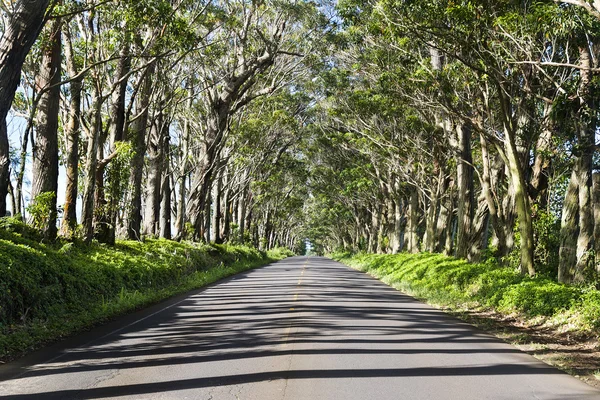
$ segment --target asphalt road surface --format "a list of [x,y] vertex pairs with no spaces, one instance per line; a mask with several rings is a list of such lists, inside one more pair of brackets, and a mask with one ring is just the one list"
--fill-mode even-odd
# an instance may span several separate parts
[[479,330],[396,291],[372,278],[327,259],[296,257],[240,275],[205,289],[132,315],[89,333],[0,368],[0,398],[36,400],[59,399],[139,399],[344,400],[507,399],[583,400],[600,399],[600,392]]

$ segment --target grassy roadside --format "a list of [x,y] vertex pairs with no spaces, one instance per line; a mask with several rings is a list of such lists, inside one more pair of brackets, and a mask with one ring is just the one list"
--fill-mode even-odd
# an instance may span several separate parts
[[63,337],[92,328],[106,321],[182,293],[202,287],[229,276],[291,256],[288,250],[279,249],[266,253],[244,246],[203,245],[162,240],[148,240],[144,242],[120,241],[115,247],[69,243],[41,244],[34,231],[7,220],[0,222],[0,361],[8,361]]
[[379,255],[359,254],[336,254],[331,257],[353,268],[367,273],[395,288],[427,302],[494,334],[542,360],[576,376],[596,387],[600,387],[600,292],[594,289],[562,285],[543,277],[528,278],[492,262],[475,264],[437,254],[416,254]]

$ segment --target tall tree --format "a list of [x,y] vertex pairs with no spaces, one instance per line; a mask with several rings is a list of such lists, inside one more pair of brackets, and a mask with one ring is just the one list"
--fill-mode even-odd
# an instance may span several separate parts
[[38,196],[48,193],[51,197],[49,204],[49,213],[44,231],[46,238],[52,240],[56,238],[57,232],[57,203],[59,160],[58,137],[60,92],[62,53],[61,27],[63,22],[59,19],[55,19],[48,27],[48,34],[44,41],[42,51],[42,60],[37,82],[38,90],[44,93],[40,97],[36,122],[36,132],[33,150],[33,177],[31,193],[32,201],[36,203]]
[[8,191],[9,181],[10,153],[6,120],[12,104],[20,79],[22,66],[28,53],[41,32],[45,22],[46,11],[51,0],[17,0],[7,12],[9,13],[9,21],[0,40],[0,216],[4,216],[6,212],[6,198]]

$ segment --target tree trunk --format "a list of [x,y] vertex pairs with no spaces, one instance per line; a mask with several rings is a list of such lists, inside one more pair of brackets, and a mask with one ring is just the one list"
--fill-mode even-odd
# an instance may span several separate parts
[[212,238],[215,243],[220,244],[222,243],[221,232],[221,198],[222,180],[221,176],[218,176],[213,184],[212,205]]
[[231,232],[231,228],[232,214],[233,206],[231,202],[231,180],[229,177],[227,184],[227,188],[225,191],[223,203],[224,209],[224,217],[222,233],[222,239],[227,242],[231,241],[230,240]]
[[576,158],[563,207],[563,215],[561,223],[561,243],[559,261],[559,281],[565,283],[582,283],[593,279],[595,274],[594,261],[592,254],[594,247],[594,212],[592,200],[592,166],[595,141],[596,119],[592,117],[594,105],[593,97],[590,92],[593,75],[591,71],[592,61],[588,46],[580,48],[581,81],[579,90],[580,102],[578,111],[575,117],[577,124],[578,142],[575,150]]
[[588,46],[580,48],[581,79],[580,88],[580,109],[576,120],[580,125],[578,131],[578,157],[576,163],[576,168],[578,175],[579,229],[576,254],[577,258],[576,271],[573,281],[579,283],[593,280],[595,273],[595,265],[593,253],[594,247],[594,225],[592,195],[592,174],[593,156],[595,149],[595,134],[597,127],[597,122],[594,117],[595,103],[591,93],[591,87],[593,76],[591,71],[592,61]]
[[[385,223],[382,237],[388,238],[387,239],[386,247],[382,248],[387,254],[393,254],[393,245],[395,230],[395,205],[390,193],[388,193],[387,198],[385,204]],[[344,242],[344,251],[347,247],[346,240],[348,232],[349,231],[345,231]]]
[[[63,218],[61,225],[61,236],[71,237],[77,228],[77,211],[76,213],[78,191],[79,159],[80,125],[83,77],[71,82],[69,86],[70,95],[69,110],[69,118],[67,126],[65,130],[65,140],[67,152],[66,157],[66,184],[65,200]],[[70,76],[74,76],[78,73],[76,67],[70,34],[67,29],[65,32],[65,52],[67,69]]]
[[418,253],[419,251],[418,222],[419,224],[419,201],[417,189],[413,188],[410,194],[410,199],[408,211],[408,220],[406,228],[407,251],[413,253]]
[[[111,156],[117,151],[117,145],[125,140],[126,117],[126,100],[128,80],[126,76],[130,73],[131,67],[129,34],[127,34],[121,49],[120,57],[112,84],[115,89],[110,110],[110,121],[109,152]],[[100,179],[104,180],[105,168],[109,168],[110,172],[107,177],[108,181],[108,193],[106,194],[102,191],[98,197],[102,199],[104,206],[101,213],[97,218],[102,230],[98,235],[99,241],[113,245],[116,239],[116,231],[119,205],[124,194],[124,174],[119,172],[125,165],[108,165],[119,161],[113,160],[105,160],[99,168],[98,175]],[[104,191],[104,183],[97,188]]]
[[32,202],[36,201],[39,195],[46,193],[52,193],[48,218],[43,229],[44,237],[49,240],[54,240],[57,235],[57,198],[59,165],[58,134],[60,95],[61,69],[62,55],[61,20],[54,20],[48,30],[49,34],[48,41],[42,51],[42,59],[40,69],[36,82],[39,91],[44,91],[39,100],[36,122],[36,138],[33,149],[33,176],[31,192]]
[[6,120],[12,104],[16,90],[20,82],[22,67],[26,57],[41,31],[45,22],[45,14],[49,4],[50,0],[17,0],[12,6],[14,11],[0,39],[0,218],[6,214],[6,200],[9,184],[10,152]]
[[190,194],[190,202],[188,205],[187,214],[193,223],[196,231],[196,236],[201,236],[200,233],[203,223],[207,217],[203,214],[206,209],[206,205],[209,201],[210,193],[212,187],[215,169],[216,169],[220,152],[220,147],[228,122],[228,110],[218,110],[207,122],[208,127],[207,130],[206,138],[202,143],[202,157],[199,166],[194,174]]
[[14,214],[14,210],[18,210],[17,204],[15,196],[15,192],[11,182],[9,181],[8,193],[9,193],[11,203],[11,207]]
[[151,237],[157,237],[160,230],[159,226],[160,216],[161,194],[161,184],[163,180],[163,176],[164,156],[163,152],[164,148],[164,136],[168,132],[168,128],[163,127],[163,116],[159,115],[157,119],[152,125],[147,146],[148,161],[145,204],[144,223],[144,234]]
[[398,253],[402,251],[402,243],[403,239],[402,234],[402,226],[403,216],[401,200],[397,199],[394,202],[394,233],[393,238],[394,236],[392,251],[394,254]]
[[247,196],[246,195],[247,189],[243,189],[242,193],[239,200],[238,207],[238,218],[239,238],[239,242],[243,244],[244,243],[245,225],[246,214],[247,208],[246,210],[247,205],[246,200]]
[[441,199],[446,189],[446,181],[444,171],[440,166],[440,162],[436,160],[437,177],[435,180],[435,188],[432,192],[429,206],[427,211],[426,220],[426,234],[424,242],[424,247],[427,252],[435,252],[441,235],[443,230],[439,230],[439,225],[443,216],[442,203]]
[[528,274],[531,276],[535,275],[534,260],[534,253],[533,230],[531,215],[531,211],[529,203],[529,197],[526,188],[524,173],[522,168],[513,133],[505,128],[505,149],[507,157],[509,170],[510,182],[515,194],[515,202],[519,224],[519,229],[521,236],[520,242],[521,262],[520,269],[522,274]]
[[[188,120],[184,124],[179,151],[180,159],[179,175],[178,180],[179,202],[177,205],[177,213],[175,226],[177,234],[176,233],[177,240],[185,239],[186,210],[187,199],[186,195],[187,191],[187,184],[189,173],[189,144],[190,124]],[[191,99],[188,103],[188,106],[191,107]]]
[[467,258],[471,244],[471,237],[473,228],[474,198],[473,163],[471,147],[471,128],[466,125],[457,125],[456,132],[458,136],[456,163],[457,162],[458,209],[457,214],[458,223],[457,227],[456,252],[456,256],[462,258]]
[[450,178],[445,178],[441,191],[443,197],[440,201],[440,206],[439,215],[436,222],[436,238],[434,251],[439,252],[443,252],[448,255],[450,251],[446,249],[446,244],[448,236],[451,235],[450,229],[453,210],[453,199],[454,195],[453,190],[450,186]]
[[[549,178],[548,174],[551,163],[551,158],[549,157],[549,153],[552,143],[552,129],[549,127],[545,127],[537,140],[535,155],[536,154],[532,170],[531,179],[531,186],[532,190],[531,197],[532,204],[537,203],[541,209],[545,209],[547,207],[549,200],[548,185],[549,187]],[[544,111],[544,117],[548,118],[552,112],[552,106],[547,105]]]
[[492,176],[492,163],[488,149],[488,144],[487,140],[483,134],[480,135],[481,149],[481,157],[483,166],[483,170],[481,182],[481,191],[487,203],[488,210],[498,245],[498,256],[500,257],[505,256],[508,252],[501,249],[506,248],[506,241],[507,239],[504,233],[505,231],[502,225],[504,222],[501,217],[501,210],[493,191]]
[[381,202],[379,210],[379,225],[377,235],[377,243],[376,254],[383,254],[386,250],[386,246],[384,242],[384,239],[387,233],[387,227],[388,223],[387,216],[387,200]]
[[209,190],[207,196],[204,206],[204,210],[201,214],[202,218],[202,223],[200,229],[201,229],[199,233],[200,237],[204,239],[205,243],[211,243],[212,239],[211,234],[211,209],[212,195],[212,191]]
[[[595,252],[597,255],[600,254],[600,173],[594,173],[593,176],[593,194],[594,216],[594,242]],[[598,262],[596,265],[596,274],[600,274],[600,265]]]
[[131,63],[129,37],[126,37],[125,41],[121,50],[118,64],[113,84],[116,89],[113,94],[113,98],[110,111],[111,125],[111,133],[109,147],[113,150],[117,142],[125,141],[125,134],[124,130],[126,121],[126,101],[128,81],[125,77],[131,72]]
[[377,252],[379,237],[378,238],[380,223],[381,223],[380,218],[380,205],[378,204],[373,206],[371,214],[372,218],[371,222],[370,231],[369,247],[368,252],[373,253]]
[[100,133],[102,129],[102,117],[101,112],[103,100],[98,88],[93,100],[92,113],[92,125],[91,130],[88,135],[87,152],[87,160],[85,172],[84,191],[82,206],[82,219],[84,240],[88,243],[92,241],[94,234],[94,210],[96,178],[98,160],[97,158]]
[[148,66],[144,74],[143,81],[139,96],[139,102],[136,106],[136,113],[138,117],[135,121],[128,138],[133,147],[134,153],[131,162],[131,169],[129,179],[129,186],[131,190],[129,198],[130,203],[126,218],[126,237],[131,240],[141,240],[142,210],[142,180],[143,176],[144,160],[146,152],[146,137],[150,102],[152,95],[152,88],[155,66],[155,61]]
[[160,237],[166,239],[170,240],[172,236],[171,227],[171,219],[172,215],[171,204],[171,182],[170,177],[171,175],[169,158],[170,140],[169,128],[165,127],[166,131],[164,135],[162,143],[163,147],[163,181],[161,190],[162,194],[160,225]]
[[577,171],[573,169],[563,204],[560,235],[559,265],[558,276],[559,282],[565,283],[569,283],[573,282],[576,274],[575,268],[577,259],[576,255],[577,245],[579,215],[579,189],[577,179]]
[[469,251],[467,257],[468,261],[473,263],[480,262],[482,249],[486,248],[487,244],[487,231],[489,227],[489,210],[483,193],[478,199],[477,203],[478,205],[474,216]]
[[13,213],[23,221],[25,213],[24,207],[23,184],[26,170],[27,162],[27,153],[29,141],[30,133],[26,130],[22,136],[19,169],[16,180],[15,194],[16,202],[15,208],[13,209]]

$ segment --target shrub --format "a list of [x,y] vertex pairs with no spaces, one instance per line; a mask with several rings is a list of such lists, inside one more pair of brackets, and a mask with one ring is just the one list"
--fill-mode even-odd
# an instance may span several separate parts
[[569,309],[572,305],[576,298],[578,290],[574,288],[559,284],[551,281],[539,279],[526,280],[508,287],[499,302],[499,306],[500,310],[509,311],[519,311],[531,316],[551,316],[555,314],[559,311]]
[[567,286],[543,277],[530,278],[519,274],[514,268],[504,267],[489,259],[486,263],[474,264],[437,254],[404,254],[395,255],[337,254],[335,258],[355,268],[366,271],[382,280],[414,295],[450,306],[455,307],[465,302],[474,302],[480,305],[493,308],[500,312],[509,313],[517,312],[529,316],[542,316],[551,317],[565,311],[581,315],[583,321],[590,328],[600,328],[600,292],[594,289],[586,291],[579,287]]
[[581,313],[584,322],[594,329],[600,328],[600,291],[593,289],[585,292],[584,293],[581,299]]
[[28,239],[34,242],[39,242],[43,238],[39,231],[24,223],[20,218],[14,217],[4,217],[0,219],[0,238],[20,242],[20,238]]
[[27,210],[31,216],[32,220],[32,225],[34,229],[44,230],[48,224],[51,212],[55,202],[56,194],[55,192],[45,192],[39,194],[33,200],[30,205],[27,206]]
[[0,256],[0,358],[18,352],[52,338],[73,332],[113,315],[137,308],[149,302],[161,300],[173,294],[198,287],[232,274],[290,255],[289,251],[278,249],[267,254],[245,246],[217,245],[203,245],[162,240],[148,240],[144,242],[122,241],[111,247],[105,245],[72,243],[41,244],[31,238],[25,225],[13,219],[0,219]]

